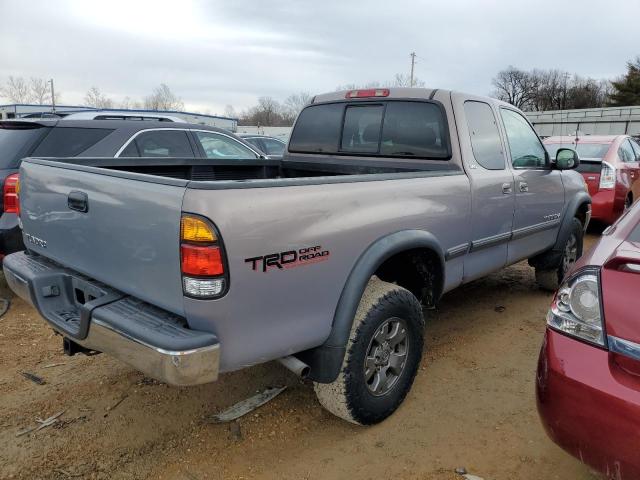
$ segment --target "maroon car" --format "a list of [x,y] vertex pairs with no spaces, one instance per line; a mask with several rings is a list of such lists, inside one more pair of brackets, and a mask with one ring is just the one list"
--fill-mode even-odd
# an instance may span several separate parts
[[631,137],[627,135],[612,135],[606,136],[589,135],[585,136],[560,136],[545,138],[544,143],[552,159],[559,148],[570,148],[576,150],[580,158],[580,164],[576,169],[582,173],[592,198],[592,219],[607,224],[612,224],[640,195],[640,145]]
[[536,388],[539,414],[549,436],[561,447],[593,468],[614,479],[640,479],[640,204],[637,203],[612,226],[605,230],[599,243],[576,263],[557,292],[547,315],[547,327],[538,365]]

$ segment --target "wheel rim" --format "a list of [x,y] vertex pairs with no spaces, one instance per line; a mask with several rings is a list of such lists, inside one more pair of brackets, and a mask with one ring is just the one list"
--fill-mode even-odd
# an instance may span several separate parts
[[364,376],[367,387],[374,396],[381,396],[386,394],[392,389],[403,372],[406,365],[409,345],[408,331],[405,320],[393,316],[382,323],[375,332],[369,344],[364,363]]
[[566,243],[563,258],[563,276],[567,272],[572,265],[577,261],[578,251],[578,242],[575,234],[572,233]]

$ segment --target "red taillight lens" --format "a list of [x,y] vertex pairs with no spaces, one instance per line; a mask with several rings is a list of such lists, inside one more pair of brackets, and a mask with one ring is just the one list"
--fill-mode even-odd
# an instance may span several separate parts
[[221,275],[225,272],[220,248],[216,246],[199,246],[188,244],[181,244],[181,264],[183,274],[199,276],[212,276]]
[[19,173],[8,175],[5,179],[3,187],[3,208],[5,213],[14,213],[19,214],[20,210],[18,194],[19,194]]
[[345,98],[358,98],[379,97],[388,97],[390,92],[389,89],[364,89],[362,90],[353,90],[346,93]]

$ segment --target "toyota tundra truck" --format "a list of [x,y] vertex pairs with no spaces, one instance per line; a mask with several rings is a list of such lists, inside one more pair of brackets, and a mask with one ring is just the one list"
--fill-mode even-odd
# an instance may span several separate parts
[[[445,292],[527,258],[541,286],[553,289],[582,252],[583,233],[590,219],[590,199],[581,175],[573,170],[580,162],[574,150],[560,149],[552,160],[524,115],[512,106],[493,99],[437,89],[379,88],[336,92],[315,96],[298,117],[283,159],[249,158],[83,158],[79,159],[27,158],[20,166],[19,209],[26,251],[5,256],[4,271],[8,284],[21,297],[32,304],[62,338],[66,353],[104,352],[161,381],[174,385],[192,385],[215,381],[220,374],[276,359],[312,381],[320,403],[335,415],[361,426],[380,422],[396,410],[411,387],[423,353],[425,317]],[[201,138],[193,134],[189,139],[197,145]]]

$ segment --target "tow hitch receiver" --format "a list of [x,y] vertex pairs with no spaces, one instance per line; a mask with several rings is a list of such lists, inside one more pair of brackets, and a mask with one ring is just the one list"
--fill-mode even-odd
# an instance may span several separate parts
[[95,355],[101,353],[101,352],[83,347],[83,346],[64,336],[63,341],[63,349],[65,354],[69,356],[73,356],[76,354],[81,353],[85,355],[90,356]]

